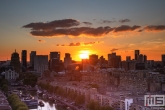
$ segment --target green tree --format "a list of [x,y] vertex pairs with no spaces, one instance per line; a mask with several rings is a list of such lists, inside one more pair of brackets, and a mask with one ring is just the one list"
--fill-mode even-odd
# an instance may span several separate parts
[[3,78],[0,80],[0,87],[3,87],[4,84],[8,85],[8,80],[7,80]]
[[92,100],[91,100],[87,106],[88,109],[91,110],[99,110],[100,108],[100,107],[99,103]]
[[83,95],[78,95],[75,100],[76,105],[80,105],[85,103],[85,96]]
[[8,87],[5,83],[2,88],[2,91],[4,91],[4,93],[8,93]]
[[10,104],[12,108],[12,110],[20,110],[18,109],[23,110],[28,110],[28,108],[26,104],[22,102],[16,94],[12,94],[8,96],[8,101]]

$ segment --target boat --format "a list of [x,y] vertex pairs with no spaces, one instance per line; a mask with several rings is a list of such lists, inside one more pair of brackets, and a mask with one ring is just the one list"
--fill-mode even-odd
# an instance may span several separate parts
[[42,107],[44,106],[44,103],[41,101],[39,101],[38,105]]
[[26,100],[21,100],[29,107],[39,106],[38,105],[38,100],[32,99],[26,99],[28,100],[24,99]]

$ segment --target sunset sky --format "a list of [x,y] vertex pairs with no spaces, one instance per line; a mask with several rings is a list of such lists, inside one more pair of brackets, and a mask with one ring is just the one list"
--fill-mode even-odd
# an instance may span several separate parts
[[30,51],[37,51],[37,55],[48,55],[52,51],[61,51],[61,57],[62,61],[65,53],[70,53],[73,60],[80,60],[79,55],[83,51],[89,51],[89,54],[99,54],[99,58],[102,54],[107,60],[107,54],[112,52],[110,50],[116,50],[117,55],[121,55],[124,61],[126,56],[131,56],[132,60],[134,57],[134,50],[139,49],[141,53],[147,55],[148,60],[161,60],[161,55],[165,53],[165,0],[121,0],[123,1],[115,0],[0,0],[0,60],[10,60],[11,54],[14,52],[15,48],[20,55],[21,58],[21,50],[27,50],[28,54],[28,61]]

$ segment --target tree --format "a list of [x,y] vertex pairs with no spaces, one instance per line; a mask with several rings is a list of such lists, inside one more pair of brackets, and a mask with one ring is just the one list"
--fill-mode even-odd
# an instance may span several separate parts
[[31,73],[24,73],[24,77],[23,84],[25,85],[29,85],[33,87],[36,85],[38,78],[37,76]]
[[8,85],[8,80],[7,80],[3,78],[0,80],[0,87],[3,87],[4,84]]
[[93,100],[91,100],[87,106],[88,109],[91,110],[99,110],[100,108],[100,107],[99,103]]
[[2,90],[5,92],[3,93],[8,93],[8,87],[5,83],[2,88]]
[[8,100],[12,108],[12,110],[28,110],[28,108],[26,104],[22,102],[16,94],[12,94],[8,96]]
[[85,96],[83,95],[78,95],[75,100],[76,105],[80,105],[85,103]]

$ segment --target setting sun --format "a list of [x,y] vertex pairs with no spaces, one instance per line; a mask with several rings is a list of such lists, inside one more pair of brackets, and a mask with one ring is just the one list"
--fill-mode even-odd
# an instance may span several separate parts
[[89,58],[89,51],[85,50],[81,50],[83,51],[80,51],[80,55],[78,56],[82,59],[86,59]]

